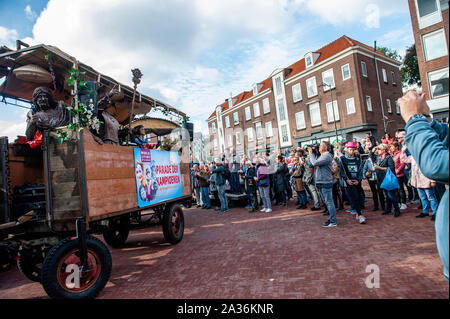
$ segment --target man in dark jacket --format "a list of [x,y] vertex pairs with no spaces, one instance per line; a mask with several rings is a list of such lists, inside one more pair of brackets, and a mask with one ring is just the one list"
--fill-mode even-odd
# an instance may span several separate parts
[[275,175],[275,189],[276,189],[278,205],[285,206],[287,206],[286,199],[286,184],[285,180],[286,176],[289,172],[289,171],[282,155],[279,155],[277,159],[278,163],[277,165],[277,169]]
[[360,155],[355,155],[356,147],[355,142],[349,142],[346,146],[347,150],[346,154],[340,157],[340,174],[344,181],[345,181],[345,185],[354,205],[354,208],[357,214],[356,218],[361,224],[365,223],[366,218],[362,215],[361,208],[363,205],[363,199],[361,195],[362,190],[361,183],[363,177],[362,174],[362,168],[363,164]]
[[215,182],[218,192],[219,199],[221,204],[221,209],[217,212],[222,213],[228,211],[228,200],[225,193],[225,169],[220,159],[216,158],[215,161],[215,168],[214,166],[211,173],[216,174],[216,178]]
[[[377,185],[379,189],[386,175],[388,167],[393,174],[395,174],[395,165],[394,161],[392,157],[388,152],[388,146],[385,144],[380,144],[375,148],[378,154],[378,158],[374,167],[376,173],[377,179]],[[385,215],[390,213],[393,205],[395,213],[393,217],[400,217],[400,212],[399,205],[397,196],[395,191],[389,191],[384,188],[384,193],[386,198],[385,207],[385,211],[381,214]]]
[[249,197],[251,200],[251,207],[249,210],[250,213],[257,211],[258,207],[258,203],[256,191],[256,182],[254,178],[255,178],[255,169],[252,164],[251,161],[248,161],[244,164],[246,165],[245,180],[246,187],[247,193]]

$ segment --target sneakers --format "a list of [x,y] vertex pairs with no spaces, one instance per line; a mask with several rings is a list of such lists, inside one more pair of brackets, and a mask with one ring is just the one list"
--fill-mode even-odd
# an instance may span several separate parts
[[357,211],[355,210],[351,210],[350,213],[353,214],[357,214]]
[[428,214],[420,213],[420,214],[415,217],[417,218],[424,218],[430,216]]
[[394,213],[394,217],[399,217],[400,216],[400,212],[399,211]]
[[271,213],[272,211],[272,209],[266,209],[265,212],[267,213]]
[[249,209],[253,207],[251,205],[247,205],[246,207],[245,205],[245,209]]
[[351,208],[350,208],[345,211],[349,213],[353,210]]
[[323,225],[323,227],[336,227],[337,225],[337,223],[334,223],[330,221],[326,221]]
[[406,204],[401,204],[400,209],[401,210],[406,210],[408,208]]
[[359,215],[358,218],[357,218],[360,224],[364,224],[366,220],[366,219],[363,215]]
[[321,208],[312,207],[311,210],[313,211],[317,211],[321,209]]
[[384,211],[382,214],[382,215],[386,215],[392,213],[389,211]]
[[266,212],[266,208],[264,208],[259,211],[261,212]]
[[431,221],[435,221],[436,214],[433,214],[431,217]]

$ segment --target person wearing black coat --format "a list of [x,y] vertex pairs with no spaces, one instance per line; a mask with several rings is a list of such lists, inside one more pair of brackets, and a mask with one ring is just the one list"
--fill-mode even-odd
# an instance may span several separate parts
[[[392,157],[388,152],[388,146],[384,144],[381,144],[376,147],[376,151],[378,154],[378,156],[374,167],[377,179],[377,185],[379,190],[386,175],[388,167],[395,175],[395,165],[394,161]],[[400,211],[398,201],[398,199],[394,190],[388,191],[384,189],[384,193],[386,198],[385,207],[385,211],[381,214],[386,215],[391,213],[392,205],[394,208],[394,217],[400,217]]]
[[275,187],[277,195],[277,199],[278,205],[287,206],[286,201],[286,183],[285,179],[287,174],[289,174],[289,171],[287,166],[282,155],[279,155],[277,159],[278,163],[277,165],[277,169],[275,175]]

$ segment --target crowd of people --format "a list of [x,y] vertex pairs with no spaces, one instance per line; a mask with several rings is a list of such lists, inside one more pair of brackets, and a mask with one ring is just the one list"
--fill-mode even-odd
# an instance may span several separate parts
[[[241,159],[232,148],[229,153],[211,163],[202,163],[193,165],[192,170],[193,189],[198,206],[208,210],[212,208],[210,194],[221,204],[217,209],[220,214],[229,211],[227,193],[237,194],[245,192],[248,199],[247,207],[250,213],[259,211],[267,213],[272,213],[272,205],[285,207],[290,200],[296,200],[296,209],[307,209],[310,204],[310,210],[317,211],[323,209],[323,214],[330,217],[323,225],[329,227],[337,226],[336,211],[344,210],[355,215],[357,221],[362,224],[367,221],[362,211],[366,209],[366,197],[361,183],[366,180],[372,194],[373,211],[382,211],[383,216],[394,212],[394,217],[399,217],[402,210],[407,209],[407,202],[419,205],[421,212],[416,218],[429,217],[431,212],[430,220],[435,220],[437,209],[446,187],[424,176],[405,145],[406,130],[400,129],[393,138],[387,133],[380,143],[369,132],[364,140],[342,141],[331,145],[327,141],[274,154],[269,153],[257,154],[250,160],[245,154]],[[389,169],[396,178],[399,187],[395,189],[385,189],[382,185]]]

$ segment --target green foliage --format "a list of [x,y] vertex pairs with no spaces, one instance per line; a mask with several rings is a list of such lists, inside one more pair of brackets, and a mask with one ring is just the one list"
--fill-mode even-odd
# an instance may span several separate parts
[[188,123],[190,119],[190,118],[189,116],[185,116],[181,119],[180,123],[181,125],[184,124]]
[[68,86],[74,86],[76,81],[77,83],[77,90],[79,91],[87,89],[87,83],[84,77],[85,73],[87,72],[81,72],[75,68],[73,66],[71,69],[66,71],[66,72],[69,76],[68,81]]
[[416,84],[419,86],[421,86],[420,74],[415,44],[412,44],[407,50],[404,58],[402,68],[401,66],[400,71],[402,82],[405,86],[408,85],[412,85]]
[[389,57],[393,59],[399,61],[397,62],[402,62],[402,59],[400,55],[396,50],[385,47],[377,47],[377,50],[382,52]]

